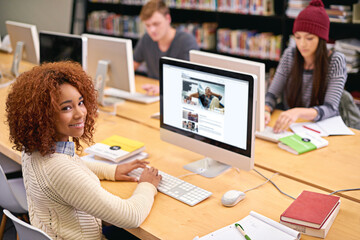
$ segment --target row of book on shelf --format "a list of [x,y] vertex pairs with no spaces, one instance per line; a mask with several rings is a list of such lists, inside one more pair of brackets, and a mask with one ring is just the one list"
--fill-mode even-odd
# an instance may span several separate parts
[[[349,23],[353,22],[356,23],[360,23],[360,3],[356,4],[352,5],[354,6],[346,5],[331,5],[327,8],[325,9],[329,17],[330,21],[330,22]],[[310,2],[310,0],[288,0],[288,6],[286,11],[286,15],[291,18],[296,18],[301,11],[306,7],[307,7]]]
[[105,11],[93,11],[88,16],[87,27],[87,31],[91,32],[104,34],[109,35],[129,37],[134,38],[138,38],[142,36],[145,32],[145,28],[140,19],[139,16],[130,16],[117,14]]
[[269,59],[278,61],[280,59],[281,49],[282,35],[275,35],[270,32],[264,32],[260,33],[254,30],[234,30],[222,28],[217,30],[217,51],[220,52],[231,54],[264,59]]
[[[244,30],[217,29],[217,23],[187,23],[185,24],[174,24],[173,26],[178,29],[188,32],[194,35],[198,44],[202,49],[213,50],[216,48],[221,52],[244,56],[255,57],[265,59],[279,60],[281,51],[281,35],[276,36],[268,32],[264,33],[260,33],[256,31]],[[138,38],[142,36],[145,32],[145,29],[138,16],[125,16],[104,11],[95,11],[89,14],[87,25],[87,31],[97,33],[119,36]]]
[[[213,11],[226,12],[247,14],[260,15],[274,15],[274,0],[165,0],[165,2],[170,8],[189,9],[207,11]],[[96,2],[117,4],[136,5],[144,5],[148,0],[88,0],[91,2]]]

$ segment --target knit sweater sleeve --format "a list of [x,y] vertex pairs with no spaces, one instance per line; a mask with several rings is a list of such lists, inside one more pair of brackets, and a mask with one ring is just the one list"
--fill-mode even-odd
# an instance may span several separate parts
[[272,108],[270,110],[274,110],[277,100],[281,95],[283,92],[293,64],[294,52],[294,48],[290,47],[284,51],[284,52],[280,60],[279,64],[277,68],[272,82],[265,97],[265,104]]
[[[131,197],[127,199],[123,199],[110,193],[101,187],[97,179],[91,176],[90,172],[86,171],[86,167],[78,162],[74,161],[70,156],[68,159],[58,154],[51,162],[54,164],[49,164],[49,180],[52,187],[61,200],[81,211],[83,211],[95,217],[103,220],[121,228],[135,228],[141,225],[150,212],[157,190],[152,184],[145,182],[139,184]],[[121,182],[118,186],[121,187]]]
[[344,88],[345,83],[347,78],[347,74],[345,57],[342,53],[334,52],[330,60],[328,71],[328,83],[323,105],[313,107],[317,110],[318,114],[314,121],[318,121],[329,118],[335,116],[339,114],[339,107],[340,101]]
[[83,161],[88,168],[101,180],[110,180],[115,181],[115,173],[117,165],[115,164],[109,164],[97,162],[93,162]]

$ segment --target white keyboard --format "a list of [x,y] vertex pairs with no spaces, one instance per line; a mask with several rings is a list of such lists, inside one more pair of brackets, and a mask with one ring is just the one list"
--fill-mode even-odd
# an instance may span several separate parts
[[152,96],[136,92],[135,93],[131,93],[114,88],[108,88],[104,90],[104,94],[109,96],[126,99],[129,100],[144,103],[152,103],[160,100],[160,97],[158,96]]
[[[209,197],[212,193],[194,185],[184,181],[178,178],[163,172],[159,170],[159,174],[163,177],[157,189],[161,192],[182,202],[191,206],[193,206]],[[140,177],[143,170],[142,168],[137,168],[128,174],[129,176],[136,177]]]
[[273,142],[279,142],[279,139],[288,136],[293,135],[293,133],[288,131],[284,131],[279,133],[274,133],[272,127],[266,126],[264,130],[265,131],[258,132],[260,131],[256,131],[255,134],[256,137],[259,138]]

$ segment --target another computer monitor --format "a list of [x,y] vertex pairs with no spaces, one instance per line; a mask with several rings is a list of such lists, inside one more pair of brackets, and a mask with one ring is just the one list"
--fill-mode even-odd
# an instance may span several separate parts
[[86,38],[78,35],[68,34],[55,32],[43,31],[39,31],[40,49],[40,63],[47,62],[54,62],[68,60],[74,61],[80,63],[86,71],[86,59],[87,47]]
[[256,131],[263,131],[265,127],[265,71],[265,64],[233,57],[230,57],[218,54],[209,53],[196,50],[190,50],[190,60],[191,62],[203,64],[227,69],[241,72],[250,73],[256,75],[258,80],[257,96],[256,101]]
[[237,72],[170,58],[163,57],[160,61],[160,131],[161,139],[206,156],[205,160],[197,161],[183,167],[207,177],[214,177],[227,169],[231,166],[250,171],[254,165],[255,100],[256,96],[257,80],[256,75]]
[[[159,96],[149,96],[145,94],[137,93],[135,90],[135,83],[133,59],[132,41],[128,39],[110,37],[88,34],[81,35],[87,38],[88,51],[87,56],[88,71],[89,75],[93,77],[97,86],[101,86],[97,89],[101,90],[106,85],[107,88],[99,93],[101,99],[103,94],[111,96],[145,103],[149,103],[159,101]],[[105,80],[106,84],[99,84],[104,82],[102,81]]]
[[14,58],[12,67],[11,71],[15,76],[19,76],[19,66],[21,59],[35,64],[39,64],[39,40],[36,26],[34,25],[22,23],[11,21],[6,21],[6,25],[7,31],[9,35],[12,48],[14,52]]

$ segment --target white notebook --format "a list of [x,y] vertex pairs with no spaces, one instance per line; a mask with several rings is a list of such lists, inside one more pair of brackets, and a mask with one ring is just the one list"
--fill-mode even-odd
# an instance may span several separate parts
[[[264,216],[253,211],[251,211],[249,215],[237,222],[241,225],[248,236],[253,240],[267,240],[271,239],[282,240],[296,240],[300,239],[301,235],[299,232],[292,229],[268,218]],[[239,231],[235,226],[235,223],[227,226],[200,238],[196,237],[193,239],[208,240],[213,240],[236,239],[244,239],[244,238]]]

